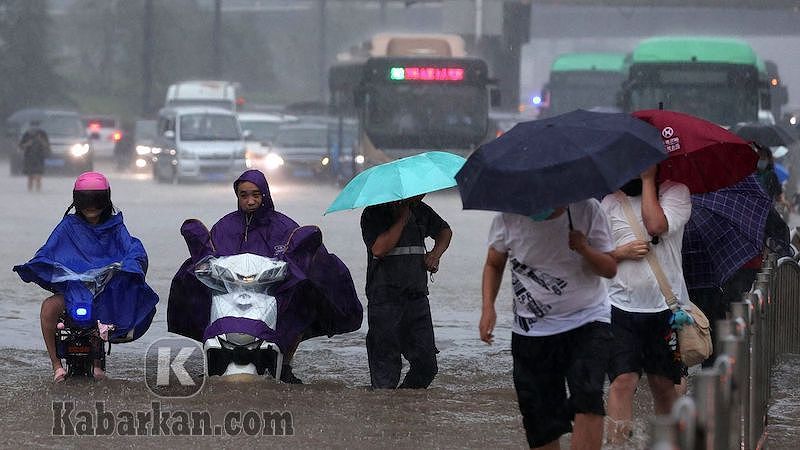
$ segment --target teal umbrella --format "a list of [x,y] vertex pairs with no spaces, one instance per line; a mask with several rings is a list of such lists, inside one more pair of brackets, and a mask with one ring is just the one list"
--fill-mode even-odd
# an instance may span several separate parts
[[380,204],[404,199],[427,193],[452,187],[456,185],[454,177],[465,162],[464,158],[448,152],[432,151],[393,161],[373,167],[357,175],[347,184],[325,212],[326,213]]

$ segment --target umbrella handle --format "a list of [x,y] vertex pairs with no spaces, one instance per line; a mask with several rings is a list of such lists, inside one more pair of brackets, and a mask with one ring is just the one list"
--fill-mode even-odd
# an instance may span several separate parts
[[574,230],[571,214],[571,212],[569,208],[569,206],[567,206],[567,212],[568,216],[569,228],[570,231]]

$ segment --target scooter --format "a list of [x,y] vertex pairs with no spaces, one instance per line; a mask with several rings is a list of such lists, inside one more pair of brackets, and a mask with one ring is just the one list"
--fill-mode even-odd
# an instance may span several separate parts
[[283,356],[278,344],[259,339],[257,330],[266,326],[274,331],[277,323],[278,302],[272,292],[275,287],[287,277],[288,267],[286,262],[249,253],[219,257],[209,256],[199,262],[194,269],[195,276],[213,291],[209,327],[216,330],[227,330],[206,338],[203,345],[207,358],[208,374],[225,376],[238,374],[263,375],[267,372],[280,380]]
[[[57,324],[56,335],[56,352],[58,357],[66,361],[67,376],[93,376],[93,366],[95,360],[100,360],[101,369],[105,370],[106,356],[105,345],[107,334],[114,327],[101,326],[93,315],[95,298],[100,294],[105,286],[120,266],[119,262],[81,274],[77,274],[67,270],[61,281],[79,281],[88,288],[92,295],[92,299],[87,299],[82,296],[72,296],[69,290],[65,293],[65,310]],[[100,326],[104,328],[101,333]]]

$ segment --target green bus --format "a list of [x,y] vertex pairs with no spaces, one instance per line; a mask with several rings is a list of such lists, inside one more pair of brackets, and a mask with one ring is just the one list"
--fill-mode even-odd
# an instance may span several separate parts
[[622,107],[626,111],[658,108],[662,104],[664,109],[674,110],[694,115],[724,126],[730,126],[740,122],[757,122],[760,110],[770,110],[770,86],[765,64],[756,54],[749,44],[740,39],[719,37],[701,37],[671,36],[645,39],[638,44],[631,55],[628,77],[623,87],[621,98]]
[[540,117],[548,117],[568,112],[579,108],[584,109],[614,109],[618,107],[618,96],[623,83],[627,77],[626,57],[625,53],[595,53],[581,52],[561,54],[551,65],[549,80],[542,89],[542,107],[540,111]]

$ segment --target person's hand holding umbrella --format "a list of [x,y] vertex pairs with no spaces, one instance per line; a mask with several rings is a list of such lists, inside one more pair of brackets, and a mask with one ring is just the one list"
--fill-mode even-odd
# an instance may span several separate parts
[[570,249],[581,255],[591,268],[594,273],[602,277],[611,278],[615,276],[617,268],[615,260],[606,253],[600,251],[591,246],[583,232],[574,229],[569,231],[569,245]]

